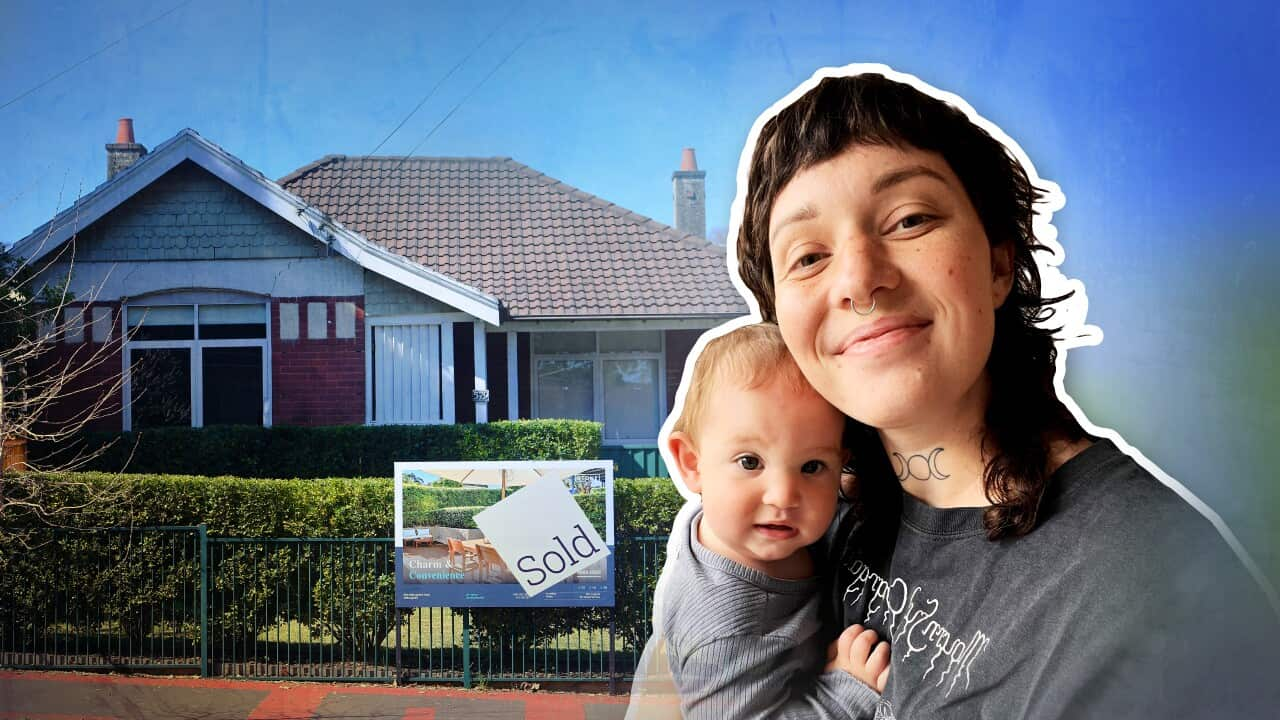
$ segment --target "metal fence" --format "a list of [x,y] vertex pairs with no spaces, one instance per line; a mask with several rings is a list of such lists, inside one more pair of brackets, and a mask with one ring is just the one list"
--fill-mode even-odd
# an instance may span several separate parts
[[650,601],[665,554],[665,536],[620,538],[615,550],[615,608],[505,609],[426,608],[398,610],[394,605],[394,550],[391,539],[345,538],[213,538],[201,527],[148,527],[50,533],[26,551],[0,555],[0,666],[53,669],[188,670],[206,676],[337,680],[458,682],[468,687],[478,681],[614,680],[631,676],[649,631]]

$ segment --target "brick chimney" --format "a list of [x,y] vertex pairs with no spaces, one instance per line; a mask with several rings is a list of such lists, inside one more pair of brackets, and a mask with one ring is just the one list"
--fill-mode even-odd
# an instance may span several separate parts
[[134,137],[133,122],[132,118],[122,118],[118,120],[117,135],[115,142],[106,145],[107,155],[107,180],[112,179],[115,175],[129,167],[148,153],[146,147],[136,142]]
[[680,169],[672,174],[673,188],[674,226],[679,230],[704,238],[706,237],[705,200],[705,171],[698,171],[694,148],[683,148]]

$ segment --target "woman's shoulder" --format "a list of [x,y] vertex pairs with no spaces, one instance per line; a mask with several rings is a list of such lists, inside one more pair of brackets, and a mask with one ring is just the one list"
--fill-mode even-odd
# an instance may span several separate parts
[[1085,524],[1097,532],[1082,536],[1105,538],[1109,525],[1133,539],[1148,535],[1154,538],[1206,534],[1221,538],[1213,524],[1193,503],[1189,493],[1167,484],[1110,440],[1100,438],[1065,460],[1052,475],[1042,507],[1044,522],[1076,522]]
[[1166,587],[1181,594],[1200,592],[1219,597],[1231,588],[1249,595],[1259,595],[1263,591],[1235,547],[1229,543],[1217,520],[1202,511],[1206,507],[1183,488],[1167,484],[1110,440],[1099,440],[1064,464],[1053,477],[1044,501],[1041,525],[1034,532],[1061,549],[1071,551],[1100,575],[1113,578],[1117,584],[1146,594]]

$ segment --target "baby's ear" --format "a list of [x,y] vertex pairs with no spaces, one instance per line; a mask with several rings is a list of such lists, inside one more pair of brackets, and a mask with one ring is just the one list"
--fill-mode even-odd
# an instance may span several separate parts
[[691,437],[683,431],[677,431],[671,433],[668,439],[668,447],[670,454],[675,460],[679,476],[691,492],[700,493],[701,489],[700,477],[698,471],[698,456]]

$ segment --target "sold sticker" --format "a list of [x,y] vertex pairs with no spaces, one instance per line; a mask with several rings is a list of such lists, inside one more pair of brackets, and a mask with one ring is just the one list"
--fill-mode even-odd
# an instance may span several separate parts
[[475,523],[495,548],[526,593],[531,597],[608,557],[609,551],[603,539],[589,521],[560,478],[548,475],[534,482],[474,516]]

